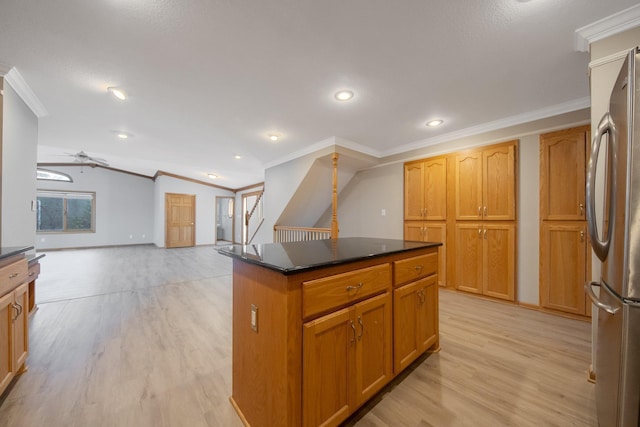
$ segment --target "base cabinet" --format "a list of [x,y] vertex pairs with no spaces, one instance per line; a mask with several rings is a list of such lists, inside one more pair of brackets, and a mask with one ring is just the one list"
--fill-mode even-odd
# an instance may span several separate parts
[[515,301],[515,223],[476,223],[458,222],[456,226],[456,288],[460,290],[507,300]]
[[425,351],[438,343],[438,303],[437,276],[433,275],[394,289],[394,370],[397,374],[408,366]]
[[586,315],[590,314],[590,303],[585,297],[584,284],[587,279],[587,273],[590,269],[588,259],[590,255],[586,225],[584,221],[543,221],[541,231],[541,242],[540,279],[541,285],[540,302],[543,307],[575,314]]
[[391,293],[387,292],[304,324],[303,331],[303,426],[337,426],[348,417],[355,409],[374,395],[392,378],[391,303]]
[[24,367],[28,352],[28,286],[26,283],[19,286],[12,291],[0,297],[0,344],[1,348],[0,359],[0,394],[4,391],[12,380]]

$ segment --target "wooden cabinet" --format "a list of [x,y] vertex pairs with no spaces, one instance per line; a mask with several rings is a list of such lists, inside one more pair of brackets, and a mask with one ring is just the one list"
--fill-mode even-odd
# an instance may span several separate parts
[[[283,273],[261,264],[233,257],[233,365],[231,402],[245,424],[255,426],[335,426],[342,422],[399,374],[401,369],[426,350],[438,348],[438,259],[437,246],[427,246],[406,250],[406,242],[396,242],[400,250],[385,248],[381,253],[301,271],[296,270]],[[394,346],[410,342],[413,347],[399,369],[394,369]],[[410,297],[404,298],[406,288],[414,292]],[[335,245],[338,254],[342,242],[339,238]],[[324,242],[312,242],[323,250]],[[366,242],[365,248],[370,252],[372,243]],[[396,295],[401,301],[393,302]]]
[[447,253],[446,234],[447,228],[446,223],[442,222],[410,221],[406,221],[405,224],[404,236],[405,240],[432,242],[441,242],[442,246],[438,247],[438,284],[442,287],[446,286],[446,261]]
[[512,141],[481,150],[477,150],[460,153],[456,156],[456,187],[455,192],[456,220],[515,220],[515,185],[516,179],[515,164],[517,141]]
[[589,245],[585,212],[585,196],[586,166],[588,162],[590,137],[590,126],[583,126],[540,135],[540,305],[545,308],[590,317],[591,311],[583,288],[591,269]]
[[585,220],[585,200],[586,166],[589,153],[590,131],[589,126],[580,127],[541,135],[540,140],[540,214],[541,220]]
[[587,273],[590,269],[588,257],[590,255],[586,224],[582,221],[573,222],[565,221],[544,221],[541,230],[540,297],[541,305],[546,308],[582,315],[590,315],[590,306],[585,297],[584,286],[587,280]]
[[446,184],[447,172],[447,159],[442,157],[414,162],[406,163],[404,167],[405,181],[404,194],[405,208],[404,206],[405,220],[433,220],[442,221],[446,220],[446,204],[447,188]]
[[515,301],[515,223],[473,223],[461,222],[456,224],[456,288],[460,290],[507,300]]
[[18,286],[0,298],[0,394],[4,391],[14,377],[24,369],[25,364],[28,353],[28,285],[25,283]]
[[391,317],[391,293],[387,292],[304,324],[303,329],[303,426],[338,425],[348,417],[355,409],[370,398],[383,387],[393,376],[392,364]]
[[394,289],[394,369],[396,373],[404,369],[429,348],[438,344],[438,307],[437,276],[433,275]]

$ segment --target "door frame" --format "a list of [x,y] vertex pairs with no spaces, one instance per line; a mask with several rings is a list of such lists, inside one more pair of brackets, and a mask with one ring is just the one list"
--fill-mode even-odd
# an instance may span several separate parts
[[232,234],[230,239],[231,243],[235,243],[235,217],[236,201],[234,196],[216,196],[215,199],[214,225],[214,243],[216,246],[219,240],[217,233],[218,215],[218,202],[225,199],[229,199],[233,201],[233,212],[231,218]]

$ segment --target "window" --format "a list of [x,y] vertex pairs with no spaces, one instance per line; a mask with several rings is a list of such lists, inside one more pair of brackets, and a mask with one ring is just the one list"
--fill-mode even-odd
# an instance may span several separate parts
[[95,232],[95,193],[79,192],[64,192],[56,191],[38,190],[37,195],[37,232]]
[[40,180],[61,181],[64,182],[73,182],[73,181],[70,175],[60,172],[39,168],[37,168],[37,179]]

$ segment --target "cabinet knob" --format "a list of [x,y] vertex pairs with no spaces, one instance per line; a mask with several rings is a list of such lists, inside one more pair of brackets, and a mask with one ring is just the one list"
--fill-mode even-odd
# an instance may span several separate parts
[[580,216],[583,216],[584,208],[584,207],[583,203],[581,203],[579,204],[580,212]]

